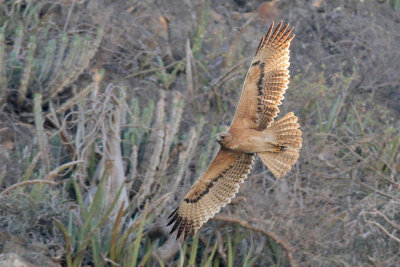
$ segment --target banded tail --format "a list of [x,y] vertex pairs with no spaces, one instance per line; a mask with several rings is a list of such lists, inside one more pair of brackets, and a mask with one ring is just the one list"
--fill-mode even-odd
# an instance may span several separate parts
[[276,139],[278,146],[277,152],[266,152],[258,153],[258,155],[271,172],[278,178],[284,176],[291,168],[296,162],[299,156],[299,152],[302,146],[302,131],[298,128],[301,126],[297,123],[298,119],[292,111],[283,117],[279,120],[275,122],[269,127],[267,129],[275,133]]

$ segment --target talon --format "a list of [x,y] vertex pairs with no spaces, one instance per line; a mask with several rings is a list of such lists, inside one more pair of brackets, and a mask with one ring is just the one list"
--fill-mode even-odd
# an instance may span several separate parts
[[282,145],[278,145],[277,144],[276,149],[278,152],[282,152],[287,151],[288,146]]

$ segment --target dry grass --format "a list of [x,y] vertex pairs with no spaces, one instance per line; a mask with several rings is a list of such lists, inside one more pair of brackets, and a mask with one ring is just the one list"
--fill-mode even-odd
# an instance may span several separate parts
[[69,266],[84,264],[100,266],[161,266],[165,264],[199,266],[270,266],[305,265],[309,266],[354,265],[394,266],[400,259],[399,180],[400,158],[399,85],[400,58],[397,1],[386,4],[370,1],[318,1],[318,5],[302,1],[280,1],[275,5],[276,19],[288,20],[297,28],[291,51],[291,81],[281,113],[294,110],[299,115],[304,135],[304,145],[299,162],[286,178],[277,180],[258,162],[234,202],[222,211],[223,219],[208,222],[195,238],[182,244],[169,237],[164,220],[206,166],[216,149],[214,134],[230,124],[247,68],[268,18],[253,13],[261,2],[243,3],[237,0],[227,4],[207,0],[196,3],[178,2],[155,4],[149,1],[115,2],[106,6],[97,1],[28,2],[6,1],[0,10],[0,63],[0,117],[0,195],[0,228],[25,238],[30,242],[42,241],[49,249],[48,255]]

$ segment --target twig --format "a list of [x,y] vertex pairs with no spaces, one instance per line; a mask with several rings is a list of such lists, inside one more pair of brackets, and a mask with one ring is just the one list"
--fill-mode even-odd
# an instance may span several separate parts
[[400,239],[389,233],[387,229],[385,228],[380,224],[374,221],[372,221],[366,220],[366,222],[374,225],[381,229],[384,233],[396,241],[400,243]]
[[151,155],[149,159],[148,159],[151,163],[148,167],[145,175],[146,179],[141,186],[140,191],[139,201],[141,202],[145,200],[150,195],[151,187],[155,181],[157,172],[157,168],[160,164],[160,159],[164,143],[165,133],[165,127],[164,122],[165,110],[166,92],[161,89],[159,100],[157,104],[157,109],[155,115],[155,123],[154,123],[156,131],[152,133],[150,139],[154,148]]
[[190,41],[191,40],[187,39],[186,44],[186,76],[187,90],[190,97],[192,97],[195,88],[193,78],[192,68],[194,67],[193,61],[194,61],[193,55],[192,51],[190,47]]
[[64,123],[62,127],[60,124],[57,117],[56,112],[51,102],[50,103],[49,105],[50,109],[50,114],[48,114],[45,118],[57,129],[57,133],[59,134],[62,141],[66,147],[72,159],[74,159],[76,155],[75,147],[71,144],[72,142],[69,137],[69,135],[65,127],[64,128]]
[[386,221],[395,228],[399,231],[400,231],[400,225],[399,225],[392,221],[384,214],[379,211],[375,211],[371,212],[367,212],[367,214],[376,215],[378,215],[384,218],[385,220]]
[[227,256],[224,250],[223,245],[224,244],[221,233],[217,228],[216,231],[216,236],[218,245],[217,246],[217,250],[220,255],[222,258],[225,264],[227,265]]
[[213,81],[211,82],[210,86],[215,89],[216,89],[222,85],[219,83],[225,82],[223,81],[228,80],[227,77],[232,73],[238,69],[240,67],[246,62],[252,58],[250,57],[246,57],[233,66],[231,67],[219,77]]
[[225,66],[229,64],[233,56],[233,55],[238,54],[234,52],[237,48],[237,43],[239,42],[240,38],[254,19],[257,18],[258,14],[256,13],[255,13],[248,19],[242,27],[238,34],[235,37],[231,43],[227,53],[226,54],[225,63],[224,61]]
[[74,161],[66,163],[60,166],[54,170],[49,173],[46,177],[45,180],[50,180],[54,178],[54,176],[55,176],[62,171],[67,168],[85,162],[82,160],[76,160],[78,161]]
[[57,182],[49,181],[60,172],[65,169],[71,166],[81,163],[83,163],[83,161],[74,161],[62,165],[57,168],[48,174],[45,179],[30,180],[21,182],[13,185],[7,188],[0,193],[0,196],[8,193],[18,187],[30,184],[43,183],[54,185],[57,185],[64,182],[64,181]]
[[104,261],[108,263],[111,263],[112,266],[121,266],[121,265],[114,261],[106,257],[106,255],[102,253],[103,254],[101,254]]
[[171,187],[171,192],[175,193],[186,171],[193,156],[194,149],[197,147],[198,139],[198,135],[196,131],[195,127],[191,127],[188,132],[187,146],[186,149],[180,152],[178,162],[178,166],[180,166],[175,176],[175,181],[172,188]]
[[131,78],[142,75],[148,74],[153,72],[157,72],[163,70],[165,70],[172,67],[173,66],[177,65],[175,64],[179,64],[183,61],[176,61],[162,67],[157,67],[141,71],[128,75],[125,77],[126,79]]
[[293,254],[294,250],[292,246],[291,248],[291,245],[280,238],[274,233],[268,231],[262,228],[257,227],[251,225],[246,221],[236,218],[229,217],[221,215],[217,215],[211,220],[220,221],[231,223],[236,223],[245,228],[252,231],[259,232],[272,239],[284,249],[286,253],[289,260],[290,266],[297,266],[297,265],[293,257]]
[[72,12],[75,6],[75,1],[72,1],[72,3],[68,11],[68,12],[65,24],[64,23],[63,31],[66,32],[68,27],[69,22],[71,17]]
[[355,182],[361,186],[375,193],[388,198],[391,199],[396,200],[394,201],[400,202],[400,199],[399,199],[395,197],[378,190],[362,182],[357,180],[358,179],[354,179]]
[[50,113],[45,116],[48,120],[52,115],[54,118],[54,114],[61,114],[69,109],[70,109],[80,101],[86,97],[94,88],[94,84],[92,82],[91,84],[79,92],[69,99],[59,107],[53,112]]
[[183,98],[182,94],[175,90],[172,95],[172,104],[170,116],[169,121],[166,125],[165,130],[164,142],[161,156],[161,160],[158,168],[161,173],[163,173],[166,171],[168,164],[167,164],[170,157],[170,153],[173,142],[177,134],[181,120],[182,115],[184,106]]
[[44,119],[42,115],[42,96],[39,94],[35,94],[34,97],[34,111],[35,125],[38,139],[39,147],[41,155],[42,163],[44,166],[46,171],[50,170],[51,163],[49,149],[48,139],[46,134],[44,130]]
[[13,185],[7,188],[0,193],[0,196],[4,196],[5,195],[11,191],[17,188],[18,187],[24,186],[30,184],[45,183],[43,184],[57,185],[61,183],[62,182],[55,182],[47,180],[37,179],[39,180],[30,180],[21,182]]
[[147,206],[147,202],[144,209],[140,214],[140,215],[129,227],[124,233],[120,239],[122,240],[120,244],[124,244],[129,236],[133,233],[136,228],[138,227],[142,220],[145,220],[149,214],[153,212],[156,208],[163,204],[163,202],[169,198],[171,194],[172,193],[168,193],[158,198],[160,199],[155,200],[151,205]]

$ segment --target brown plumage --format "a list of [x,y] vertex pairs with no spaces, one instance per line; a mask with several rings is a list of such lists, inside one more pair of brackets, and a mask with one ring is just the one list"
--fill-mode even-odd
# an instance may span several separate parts
[[232,124],[227,132],[217,134],[217,140],[221,147],[206,171],[191,188],[178,207],[170,216],[168,225],[174,224],[171,233],[177,230],[177,239],[183,232],[185,240],[190,234],[194,235],[201,226],[217,213],[233,198],[238,191],[240,185],[250,172],[254,160],[255,154],[259,155],[262,161],[277,178],[286,174],[297,160],[302,143],[302,133],[297,122],[297,118],[291,111],[279,120],[273,122],[279,111],[278,106],[284,98],[284,93],[289,82],[289,47],[294,35],[290,35],[293,29],[288,24],[282,28],[282,22],[274,29],[273,22],[266,34],[262,37],[244,83],[241,97]]

